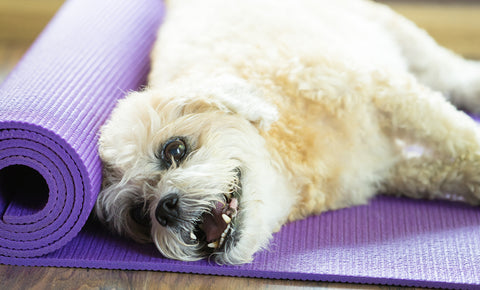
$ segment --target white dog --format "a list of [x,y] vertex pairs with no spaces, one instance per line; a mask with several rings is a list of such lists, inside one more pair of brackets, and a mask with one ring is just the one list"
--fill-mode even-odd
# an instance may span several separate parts
[[182,260],[197,260],[208,256],[219,263],[237,264],[251,261],[253,254],[267,245],[272,235],[286,222],[326,211],[365,203],[376,193],[401,194],[416,198],[450,198],[476,204],[480,202],[480,132],[474,121],[446,100],[472,111],[480,111],[480,64],[462,58],[436,44],[426,33],[385,6],[362,0],[201,0],[172,0],[167,5],[166,19],[160,29],[154,50],[148,88],[122,99],[101,132],[100,153],[105,166],[105,182],[96,207],[98,217],[116,231],[139,241],[153,241],[164,256]]

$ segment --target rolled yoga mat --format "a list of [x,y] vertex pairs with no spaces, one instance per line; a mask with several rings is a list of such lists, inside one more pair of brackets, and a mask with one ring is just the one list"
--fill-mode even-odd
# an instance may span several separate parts
[[184,262],[166,259],[150,244],[139,244],[108,232],[92,219],[86,221],[100,186],[101,169],[95,146],[97,130],[119,97],[142,84],[148,69],[148,53],[163,11],[160,0],[119,1],[115,0],[70,0],[64,6],[0,89],[0,184],[2,208],[0,226],[0,263],[17,265],[149,270],[285,279],[292,279],[468,289],[478,289],[480,285],[480,209],[459,203],[414,200],[390,197],[378,197],[368,205],[329,212],[286,225],[273,239],[268,249],[258,253],[251,264],[239,266],[218,266],[208,261]]
[[0,88],[0,206],[2,218],[0,222],[0,255],[4,257],[35,257],[51,252],[63,246],[79,233],[91,212],[101,185],[101,166],[96,145],[98,130],[119,98],[123,97],[127,91],[137,89],[145,80],[145,76],[149,68],[149,54],[158,26],[163,14],[162,2],[158,0],[117,1],[113,0],[70,0],[64,5]]

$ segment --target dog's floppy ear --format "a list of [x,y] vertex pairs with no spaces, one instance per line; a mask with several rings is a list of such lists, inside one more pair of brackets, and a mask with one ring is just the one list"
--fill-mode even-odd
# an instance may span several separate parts
[[238,114],[254,124],[263,130],[268,130],[271,124],[278,119],[278,112],[275,106],[262,99],[261,92],[253,86],[249,84],[243,79],[229,75],[223,75],[215,77],[209,78],[209,80],[198,85],[195,89],[207,102],[214,105],[223,110]]

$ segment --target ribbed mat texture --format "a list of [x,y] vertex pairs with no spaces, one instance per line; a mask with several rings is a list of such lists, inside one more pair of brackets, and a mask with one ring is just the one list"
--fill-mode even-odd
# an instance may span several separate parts
[[220,266],[206,260],[195,262],[182,262],[163,258],[152,245],[139,244],[109,233],[92,219],[87,220],[100,187],[101,167],[96,148],[98,130],[117,100],[143,84],[148,70],[149,53],[164,12],[161,0],[68,0],[0,88],[0,263],[18,265],[152,270],[253,277],[384,284],[467,289],[480,289],[480,208],[457,203],[413,200],[391,197],[378,197],[368,205],[330,212],[286,225],[273,239],[269,248],[257,254],[253,263],[241,266]]
[[0,208],[3,212],[0,222],[0,256],[31,257],[48,253],[66,244],[81,230],[91,211],[100,187],[101,179],[101,167],[96,145],[98,130],[119,98],[123,97],[127,91],[137,89],[144,81],[149,68],[149,54],[158,26],[163,14],[162,2],[158,0],[117,1],[113,0],[70,0],[65,4],[0,88]]

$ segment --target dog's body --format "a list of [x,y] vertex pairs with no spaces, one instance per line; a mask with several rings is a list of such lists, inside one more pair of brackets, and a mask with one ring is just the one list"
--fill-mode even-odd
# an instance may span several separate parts
[[[153,240],[164,255],[175,259],[194,260],[213,255],[218,263],[243,263],[251,260],[253,254],[267,244],[272,234],[286,222],[328,210],[365,203],[376,193],[404,194],[416,198],[454,198],[475,204],[480,201],[480,133],[474,121],[446,101],[446,97],[456,104],[474,111],[480,111],[480,64],[466,60],[438,46],[430,37],[407,20],[381,5],[361,0],[324,1],[254,0],[232,1],[220,0],[177,0],[167,4],[167,14],[154,50],[149,85],[144,91],[131,94],[121,101],[102,131],[99,150],[105,165],[105,186],[97,202],[97,215],[114,229],[138,240]],[[409,150],[412,145],[422,148],[415,151]]]

